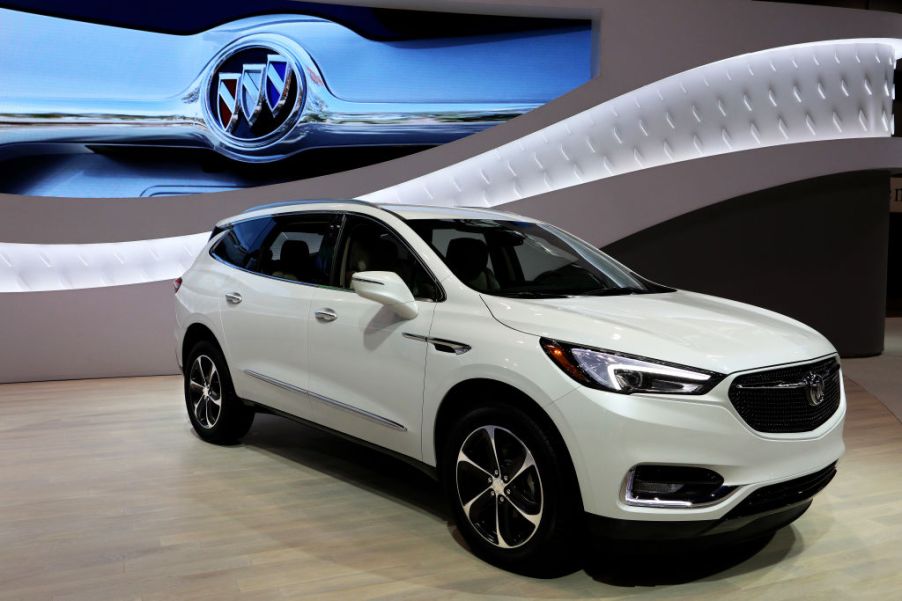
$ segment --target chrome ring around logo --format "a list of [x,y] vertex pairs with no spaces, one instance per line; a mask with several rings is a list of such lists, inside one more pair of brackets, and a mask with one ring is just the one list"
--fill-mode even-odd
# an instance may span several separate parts
[[812,372],[805,378],[806,390],[809,404],[815,407],[821,404],[825,399],[825,384],[823,376]]
[[298,114],[304,94],[304,81],[289,54],[264,44],[243,46],[226,54],[224,59],[220,61],[208,79],[206,108],[207,118],[213,128],[240,147],[257,142],[266,143],[268,138],[291,127]]

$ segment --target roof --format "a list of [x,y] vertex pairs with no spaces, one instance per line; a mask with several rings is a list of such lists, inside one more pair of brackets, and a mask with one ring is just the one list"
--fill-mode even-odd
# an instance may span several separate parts
[[220,227],[237,220],[266,215],[311,210],[346,210],[352,208],[367,208],[375,211],[384,210],[406,220],[429,219],[488,219],[533,221],[533,219],[508,212],[490,209],[459,207],[449,207],[384,203],[376,204],[354,199],[321,199],[278,202],[251,207],[240,214],[220,221],[216,226]]

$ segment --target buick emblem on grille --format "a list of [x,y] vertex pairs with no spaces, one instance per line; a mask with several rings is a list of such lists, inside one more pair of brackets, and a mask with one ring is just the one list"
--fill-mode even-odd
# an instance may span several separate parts
[[219,63],[209,80],[208,103],[210,120],[226,137],[240,142],[257,140],[268,136],[289,126],[288,120],[298,112],[303,96],[303,79],[299,77],[292,61],[285,54],[263,45],[244,47],[229,54]]
[[825,384],[823,376],[817,373],[811,372],[805,378],[806,391],[809,404],[814,407],[819,405],[825,400]]

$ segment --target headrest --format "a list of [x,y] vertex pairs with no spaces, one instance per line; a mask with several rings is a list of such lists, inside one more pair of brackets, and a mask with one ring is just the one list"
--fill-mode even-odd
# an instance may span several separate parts
[[464,282],[469,282],[484,272],[488,263],[488,247],[484,241],[473,238],[457,238],[450,241],[446,255],[447,264],[454,274]]
[[310,254],[308,244],[302,240],[286,240],[282,245],[279,259],[282,269],[295,271],[299,269],[305,268],[309,260]]

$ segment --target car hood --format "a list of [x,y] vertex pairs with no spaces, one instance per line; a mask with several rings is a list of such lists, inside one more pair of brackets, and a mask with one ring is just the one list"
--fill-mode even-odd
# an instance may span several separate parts
[[572,297],[556,299],[519,299],[482,295],[483,300],[495,318],[504,325],[520,331],[557,340],[652,358],[727,374],[765,366],[808,360],[835,352],[834,347],[820,334],[806,325],[774,312],[737,302],[685,291],[603,297]]

